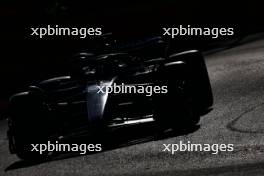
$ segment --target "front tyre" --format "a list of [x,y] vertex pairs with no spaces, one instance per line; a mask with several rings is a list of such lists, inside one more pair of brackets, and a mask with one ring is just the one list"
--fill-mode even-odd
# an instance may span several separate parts
[[14,151],[18,157],[24,160],[31,160],[35,159],[40,160],[47,159],[47,153],[40,154],[40,153],[36,151],[32,151],[32,144],[39,144],[46,143],[49,125],[47,119],[45,118],[47,114],[47,110],[44,108],[43,103],[39,95],[34,92],[28,92],[15,96],[13,96],[10,102],[11,117],[10,118],[10,132],[9,139]]
[[158,106],[155,110],[155,118],[161,127],[166,128],[171,128],[176,131],[184,131],[190,129],[191,129],[196,126],[199,122],[200,121],[200,117],[196,110],[193,106],[192,98],[184,95],[184,94],[180,95],[182,94],[176,96],[176,95],[172,96],[169,95],[164,99],[159,102],[164,102]]
[[159,124],[164,127],[168,128],[172,128],[176,130],[185,130],[193,127],[199,123],[200,117],[199,111],[196,106],[195,97],[192,91],[192,78],[193,74],[189,68],[189,64],[183,61],[177,62],[170,62],[160,69],[157,76],[160,83],[157,84],[166,85],[168,90],[166,94],[155,95],[155,117]]

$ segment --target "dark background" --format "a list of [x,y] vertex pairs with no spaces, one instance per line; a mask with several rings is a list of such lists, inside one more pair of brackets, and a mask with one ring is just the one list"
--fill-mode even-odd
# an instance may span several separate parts
[[[234,3],[222,1],[200,2],[167,0],[158,2],[138,1],[128,1],[124,2],[114,1],[58,1],[5,1],[1,2],[0,13],[1,24],[0,31],[1,42],[0,77],[1,84],[0,89],[0,105],[1,109],[6,108],[8,97],[33,82],[50,77],[63,74],[67,68],[67,61],[73,53],[86,49],[89,39],[50,38],[46,39],[40,39],[30,36],[31,31],[29,27],[38,27],[50,24],[58,24],[70,27],[80,26],[81,27],[102,27],[104,32],[113,32],[117,37],[124,38],[139,38],[143,36],[159,35],[162,34],[162,27],[173,27],[174,25],[187,24],[204,27],[235,27],[235,36],[229,40],[235,40],[252,33],[262,32],[264,28],[263,19],[263,8],[261,3],[253,2],[238,2]],[[189,48],[205,50],[213,43],[219,43],[219,40],[208,38],[190,38],[177,38],[174,40],[176,48]]]

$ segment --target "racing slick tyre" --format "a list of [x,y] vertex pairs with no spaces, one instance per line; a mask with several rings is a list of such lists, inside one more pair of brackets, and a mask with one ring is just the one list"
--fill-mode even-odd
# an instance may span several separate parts
[[192,97],[188,96],[186,96],[184,92],[180,93],[178,91],[176,96],[176,92],[174,95],[170,94],[163,98],[160,102],[167,102],[162,104],[164,105],[159,104],[159,107],[156,108],[155,113],[155,118],[156,120],[162,128],[171,128],[176,131],[183,131],[188,130],[193,128],[198,124],[200,120],[200,116],[197,112],[193,105]]
[[158,84],[167,85],[168,89],[167,94],[156,97],[156,103],[155,112],[156,120],[163,126],[172,128],[176,130],[186,130],[192,128],[199,123],[201,115],[205,114],[208,109],[206,108],[211,106],[213,101],[211,87],[205,63],[202,54],[195,50],[191,51],[173,55],[168,58],[169,61],[167,65],[165,64],[162,74],[163,78],[159,80],[164,80]]
[[192,99],[193,106],[196,110],[199,115],[203,115],[207,113],[212,109],[208,108],[209,106],[210,108],[213,104],[213,97],[212,90],[205,61],[202,54],[198,51],[196,50],[191,50],[191,51],[170,55],[168,59],[171,60],[176,60],[185,62],[187,67],[185,71],[184,71],[187,82],[187,87],[189,95]]
[[12,97],[10,103],[10,107],[12,111],[11,118],[9,136],[9,141],[12,147],[14,152],[16,153],[18,157],[24,160],[36,160],[34,159],[40,160],[47,159],[48,157],[47,153],[43,152],[41,155],[38,151],[33,151],[32,143],[33,145],[39,144],[46,143],[45,139],[47,139],[47,133],[49,126],[47,123],[48,119],[45,119],[45,114],[47,113],[44,107],[39,93],[30,91],[23,94]]

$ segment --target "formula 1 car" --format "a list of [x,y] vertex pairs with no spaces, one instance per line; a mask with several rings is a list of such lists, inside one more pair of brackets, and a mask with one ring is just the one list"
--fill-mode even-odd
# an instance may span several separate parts
[[209,79],[205,62],[201,53],[195,50],[186,51],[172,54],[168,54],[169,43],[160,37],[154,37],[131,43],[125,43],[114,40],[112,43],[108,41],[103,42],[105,47],[75,54],[72,58],[69,74],[42,81],[34,85],[30,86],[24,91],[13,95],[10,99],[10,111],[8,137],[9,139],[9,146],[11,153],[15,153],[22,159],[42,158],[48,155],[31,152],[31,144],[39,144],[62,139],[73,138],[78,136],[105,132],[109,129],[124,127],[150,122],[154,122],[164,129],[169,128],[176,130],[196,125],[199,121],[201,116],[210,111],[213,104],[213,98]]

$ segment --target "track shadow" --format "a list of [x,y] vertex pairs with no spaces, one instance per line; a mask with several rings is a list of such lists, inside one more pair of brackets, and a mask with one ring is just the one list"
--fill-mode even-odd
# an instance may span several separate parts
[[[236,176],[253,175],[262,176],[264,173],[264,162],[257,162],[255,163],[237,164],[225,166],[220,166],[222,167],[217,166],[208,168],[202,168],[183,170],[174,170],[164,171],[160,171],[153,173],[148,173],[136,174],[139,176],[158,176],[162,175],[171,176],[194,176],[192,175],[199,176]],[[127,176],[131,176],[134,174],[127,174]]]
[[[169,129],[161,130],[159,128],[156,124],[152,123],[148,123],[150,124],[145,124],[117,129],[103,137],[102,144],[103,148],[103,152],[115,149],[129,146],[137,144],[142,143],[153,141],[161,140],[182,135],[186,135],[196,131],[201,127],[198,125],[183,130],[177,131]],[[62,160],[75,157],[84,156],[76,152],[69,152],[65,153],[56,154],[48,159],[44,160],[34,161],[19,160],[13,163],[6,168],[5,172],[12,170],[23,168],[30,167],[44,163],[55,161]],[[83,137],[77,140],[68,142],[70,143],[87,143],[90,139]],[[91,155],[99,152],[91,152],[84,155]]]

